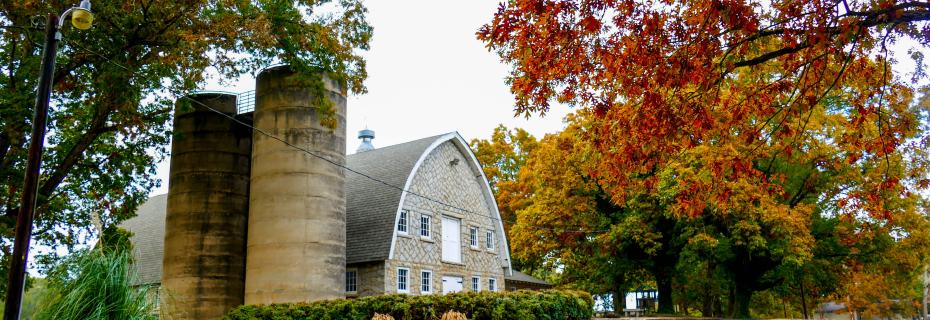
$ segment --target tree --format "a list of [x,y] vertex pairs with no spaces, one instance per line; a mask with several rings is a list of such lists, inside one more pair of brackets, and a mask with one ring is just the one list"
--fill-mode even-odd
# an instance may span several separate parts
[[[517,110],[527,114],[546,112],[551,101],[592,108],[605,122],[602,135],[625,137],[606,141],[601,147],[613,165],[604,168],[604,177],[612,179],[619,198],[630,181],[626,172],[649,173],[666,155],[693,148],[705,141],[738,141],[752,147],[742,151],[755,156],[765,142],[779,143],[767,148],[780,151],[796,150],[790,137],[807,134],[806,125],[788,129],[783,124],[804,119],[841,88],[855,87],[836,114],[852,129],[867,124],[878,124],[875,133],[844,136],[840,143],[851,162],[864,157],[885,157],[904,144],[915,119],[902,118],[901,110],[890,107],[909,89],[890,72],[887,46],[902,36],[922,40],[927,36],[912,22],[930,20],[930,6],[920,2],[776,1],[770,6],[757,6],[750,2],[672,1],[659,7],[648,1],[586,1],[524,0],[501,4],[492,22],[482,27],[477,35],[514,68],[508,80],[516,96]],[[865,193],[855,195],[880,215],[881,207]],[[737,162],[724,164],[728,168],[751,168],[744,158]],[[928,177],[906,177],[923,187],[928,186]],[[903,177],[883,176],[882,182],[899,184]],[[735,177],[755,175],[754,170],[734,170]],[[923,78],[920,67],[913,76]],[[925,136],[920,139],[925,146],[929,139]],[[871,54],[879,55],[873,64]]]
[[[660,312],[672,313],[671,293],[671,280],[677,260],[677,254],[683,245],[676,232],[679,225],[654,199],[644,196],[621,206],[612,203],[609,195],[591,173],[595,168],[597,153],[591,150],[587,131],[589,124],[585,115],[572,115],[567,118],[568,128],[557,134],[547,135],[531,149],[521,162],[519,174],[509,176],[519,192],[503,193],[498,189],[498,198],[517,196],[518,201],[500,201],[520,204],[513,213],[515,221],[510,227],[510,237],[515,260],[536,262],[541,270],[559,274],[556,280],[566,285],[578,287],[598,293],[612,293],[616,297],[622,297],[627,290],[644,283],[649,275],[655,280],[660,294]],[[497,155],[513,154],[515,147],[501,143],[492,144],[483,141],[476,144],[487,150],[493,145],[498,147]],[[494,161],[484,169],[494,175],[511,161]],[[502,132],[499,127],[494,136]]]
[[[508,81],[516,97],[517,110],[529,115],[546,112],[553,101],[588,109],[595,118],[593,147],[600,155],[593,177],[602,182],[613,203],[623,205],[638,194],[659,195],[676,218],[697,227],[689,245],[733,278],[732,316],[748,317],[752,293],[774,287],[790,270],[810,262],[815,240],[810,229],[816,216],[839,219],[835,232],[847,249],[870,245],[879,233],[918,240],[927,220],[914,219],[920,192],[928,187],[927,109],[923,102],[915,103],[915,89],[890,71],[888,46],[899,38],[928,39],[923,26],[914,22],[930,20],[930,6],[919,2],[777,1],[768,6],[736,1],[668,1],[660,5],[647,1],[579,1],[527,0],[502,3],[491,22],[480,29],[477,36],[513,67]],[[921,66],[912,76],[915,80],[925,78]],[[926,248],[909,252],[926,258]],[[913,54],[923,66],[920,53]]]
[[[54,92],[49,124],[48,142],[42,165],[34,239],[40,245],[72,247],[98,235],[90,228],[92,215],[98,215],[104,226],[114,225],[132,216],[137,206],[146,199],[150,189],[160,183],[154,178],[155,166],[164,156],[170,133],[168,123],[176,99],[203,85],[208,71],[214,71],[227,78],[254,72],[273,63],[287,63],[321,87],[320,74],[325,73],[355,93],[364,92],[365,63],[356,51],[367,49],[372,30],[365,20],[366,10],[358,0],[330,1],[144,1],[94,2],[95,24],[89,31],[65,30],[53,82]],[[4,26],[0,37],[0,147],[0,237],[11,243],[22,179],[38,70],[43,32],[33,23],[49,12],[61,12],[78,1],[27,1],[6,2],[0,9],[0,20]],[[9,257],[9,244],[1,247],[4,261]]]
[[[527,158],[535,149],[538,143],[536,138],[523,129],[518,128],[510,129],[500,124],[494,130],[489,140],[473,139],[470,144],[487,178],[495,197],[508,238],[511,238],[510,231],[515,218],[515,212],[527,206],[529,201],[530,191],[527,187],[519,178],[520,171],[525,164]],[[515,257],[513,261],[514,267],[525,272],[532,273],[541,266],[541,260],[530,261]]]
[[513,221],[513,213],[526,206],[527,191],[519,182],[519,175],[521,168],[525,165],[527,157],[534,151],[538,143],[536,138],[523,129],[519,128],[510,129],[500,124],[494,130],[489,140],[473,139],[470,144],[478,160],[483,166],[483,170],[494,193],[503,219],[509,222]]

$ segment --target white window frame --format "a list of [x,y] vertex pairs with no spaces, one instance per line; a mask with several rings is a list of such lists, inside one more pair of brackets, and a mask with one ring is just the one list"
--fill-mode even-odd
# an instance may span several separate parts
[[497,291],[497,283],[495,278],[490,278],[488,279],[489,281],[488,290],[491,291]]
[[474,248],[478,248],[479,246],[479,238],[480,228],[476,226],[470,226],[469,229],[469,235],[470,247]]
[[[346,293],[353,294],[354,294],[358,292],[358,273],[357,269],[347,269],[346,272],[346,289],[345,287]],[[350,274],[354,275],[354,277],[352,277],[353,281],[353,282],[350,287]],[[353,285],[355,290],[349,290]]]
[[486,233],[486,249],[491,250],[493,250],[495,245],[495,235],[493,230],[487,230]]
[[431,238],[432,232],[431,233],[432,220],[432,216],[425,214],[421,214],[420,219],[420,238]]
[[481,278],[476,276],[473,276],[471,279],[471,287],[472,291],[476,292],[480,292],[481,290],[481,285],[480,287],[481,282]]
[[[400,267],[397,270],[396,279],[396,283],[395,287],[398,293],[410,293],[410,268]],[[402,280],[401,274],[403,270],[403,274],[404,272],[403,283]],[[401,289],[401,284],[403,284],[405,288]]]
[[408,234],[409,230],[409,223],[410,215],[408,210],[402,210],[398,219],[398,223],[397,224],[396,229],[399,234],[404,234],[404,235]]
[[421,294],[429,294],[433,292],[433,285],[432,276],[433,272],[430,270],[421,270],[420,277],[420,290]]

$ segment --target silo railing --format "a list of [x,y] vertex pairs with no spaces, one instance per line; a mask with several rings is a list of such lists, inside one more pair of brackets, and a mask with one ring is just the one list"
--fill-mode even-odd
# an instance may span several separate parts
[[254,111],[255,107],[255,90],[246,91],[241,93],[236,94],[237,98],[237,113],[240,114],[246,113]]

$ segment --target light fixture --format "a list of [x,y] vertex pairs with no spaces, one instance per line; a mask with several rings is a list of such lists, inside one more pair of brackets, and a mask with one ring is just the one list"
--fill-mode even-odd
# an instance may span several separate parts
[[71,21],[73,26],[78,29],[82,30],[86,30],[92,27],[93,20],[94,16],[91,10],[91,5],[90,0],[82,0],[79,6],[70,8],[62,14],[62,18],[61,24],[63,24],[64,20],[70,12],[71,16]]

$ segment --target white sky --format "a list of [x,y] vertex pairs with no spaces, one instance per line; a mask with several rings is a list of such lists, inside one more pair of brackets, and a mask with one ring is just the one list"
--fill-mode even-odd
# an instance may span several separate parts
[[[351,154],[358,147],[357,132],[367,126],[376,132],[375,147],[387,146],[456,130],[467,140],[489,138],[494,128],[502,123],[509,127],[520,127],[539,137],[546,133],[556,132],[563,127],[562,118],[571,111],[568,107],[556,106],[544,117],[513,117],[514,98],[504,80],[509,68],[500,62],[495,54],[489,51],[474,36],[479,27],[490,20],[498,5],[498,0],[439,1],[434,0],[370,0],[365,2],[369,10],[368,21],[375,28],[370,50],[363,54],[367,60],[369,77],[365,83],[370,93],[348,97],[347,150]],[[205,89],[240,92],[254,89],[254,76],[237,80],[232,86],[221,86],[215,83],[208,84]],[[167,193],[168,160],[159,164],[158,176],[162,181],[161,187],[154,189],[151,195]]]

